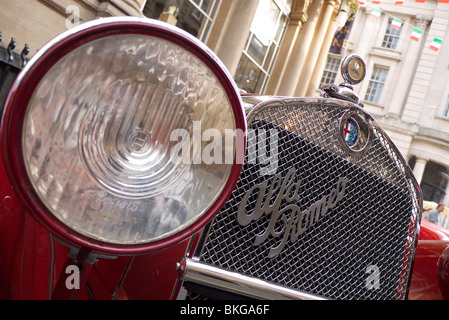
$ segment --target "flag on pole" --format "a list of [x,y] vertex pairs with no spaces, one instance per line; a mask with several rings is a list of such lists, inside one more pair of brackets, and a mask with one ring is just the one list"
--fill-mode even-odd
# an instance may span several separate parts
[[401,20],[397,18],[393,18],[392,22],[390,26],[391,26],[391,28],[397,29],[399,30],[401,28],[402,24],[402,20]]
[[351,13],[344,26],[340,28],[335,32],[329,52],[330,52],[344,56],[346,51],[348,47],[348,41],[352,28],[355,18],[354,20],[355,13]]
[[438,52],[441,47],[442,41],[442,40],[438,38],[434,38],[429,48],[434,51],[437,52]]
[[423,31],[417,28],[414,28],[410,37],[410,39],[414,40],[415,41],[420,41],[418,40],[422,37]]
[[360,5],[364,5],[365,4],[365,0],[356,0],[356,3]]
[[382,12],[383,11],[379,9],[374,7],[371,12],[370,15],[372,17],[376,19],[377,19],[381,16]]
[[404,2],[404,0],[395,0],[395,3],[393,4],[398,5],[402,5]]

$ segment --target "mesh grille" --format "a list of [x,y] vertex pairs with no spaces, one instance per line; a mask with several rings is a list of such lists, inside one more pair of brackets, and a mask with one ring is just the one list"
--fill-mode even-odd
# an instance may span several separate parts
[[[343,150],[339,141],[339,123],[346,109],[340,104],[319,100],[315,103],[294,103],[262,108],[249,122],[249,129],[277,132],[278,165],[275,176],[261,175],[260,169],[267,165],[254,160],[256,148],[248,148],[247,158],[239,181],[233,193],[212,224],[200,254],[200,260],[205,263],[309,293],[333,299],[401,299],[405,298],[412,249],[414,244],[415,224],[419,210],[419,199],[412,181],[406,177],[405,168],[382,130],[373,122],[373,140],[368,153],[362,157],[353,157]],[[295,167],[299,193],[294,205],[304,210],[324,197],[329,196],[341,177],[348,179],[344,196],[338,203],[294,241],[286,241],[278,254],[273,257],[268,256],[270,251],[281,244],[286,227],[293,213],[285,208],[292,202],[283,199],[280,208],[285,210],[278,220],[271,235],[260,244],[254,245],[256,236],[265,233],[273,214],[266,214],[244,226],[237,222],[237,211],[245,196],[252,187],[267,182],[269,187],[276,177],[285,177],[291,168]],[[247,213],[254,211],[259,194],[255,191],[247,200],[245,209]],[[368,128],[361,126],[359,139],[361,143],[366,143]],[[275,204],[276,194],[267,200],[269,192],[264,193],[263,203]],[[373,282],[372,274],[378,270],[379,282]],[[248,141],[249,146],[254,146],[254,141]],[[279,237],[272,236],[277,232]]]

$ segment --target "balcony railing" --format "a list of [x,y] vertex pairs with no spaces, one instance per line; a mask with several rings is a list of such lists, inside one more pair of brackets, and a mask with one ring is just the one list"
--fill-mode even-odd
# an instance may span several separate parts
[[28,60],[26,57],[30,52],[30,48],[27,43],[19,54],[15,51],[16,47],[16,40],[12,37],[10,41],[5,47],[2,42],[2,34],[0,31],[0,112],[2,111],[9,91],[15,79],[22,68],[24,67]]

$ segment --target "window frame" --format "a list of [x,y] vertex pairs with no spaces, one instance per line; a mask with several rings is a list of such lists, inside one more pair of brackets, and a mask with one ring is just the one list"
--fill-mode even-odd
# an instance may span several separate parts
[[238,86],[240,86],[240,82],[243,81],[244,75],[240,80],[237,74],[240,69],[241,64],[245,64],[252,63],[257,69],[255,73],[259,75],[255,86],[254,93],[258,93],[263,94],[271,75],[272,70],[281,46],[289,21],[289,16],[292,9],[291,5],[292,1],[286,0],[270,0],[276,5],[279,10],[276,22],[276,27],[278,27],[275,38],[271,40],[269,45],[265,47],[265,51],[262,60],[257,61],[255,56],[251,55],[251,46],[253,40],[257,40],[255,33],[254,34],[251,30],[248,36],[236,73],[234,77]]
[[396,29],[391,27],[391,24],[393,20],[391,17],[387,19],[387,26],[382,38],[381,47],[385,49],[398,50],[398,46],[401,38],[402,30],[404,25],[404,21],[402,21],[400,29]]
[[[319,88],[317,89],[321,89],[324,86],[330,84],[335,83],[339,74],[340,66],[342,61],[342,57],[337,55],[329,54],[328,54],[325,66],[324,66],[322,75],[320,81]],[[335,60],[335,62],[331,62],[330,60]],[[331,74],[332,76],[330,77],[327,75]],[[333,68],[335,69],[331,69],[331,67]]]
[[[211,3],[208,12],[204,11],[203,6],[204,0],[187,0],[194,8],[191,13],[192,18],[201,24],[197,37],[200,40],[205,43],[207,43],[211,31],[217,15],[222,3],[222,0],[210,0]],[[205,18],[203,22],[201,22],[201,18]],[[196,1],[199,2],[197,5]]]
[[[170,13],[176,16],[178,27],[190,33],[204,43],[207,43],[214,24],[221,7],[223,0],[177,0],[173,5],[176,9]],[[157,0],[146,1],[143,12],[146,17],[156,19],[160,19],[160,14],[164,12],[165,8],[168,4],[168,0],[163,1]],[[190,25],[191,21],[194,25]],[[189,30],[189,26],[193,27]]]
[[[387,79],[390,69],[388,66],[378,65],[374,65],[371,74],[365,93],[364,97],[364,101],[371,104],[379,105],[385,86],[387,82]],[[385,71],[385,75],[384,75],[383,79],[378,79],[378,73],[379,69]],[[373,93],[374,89],[377,92]],[[374,84],[376,87],[371,86]],[[380,85],[380,90],[378,89]]]
[[446,101],[444,105],[441,113],[440,116],[445,119],[449,119],[449,94],[446,99]]

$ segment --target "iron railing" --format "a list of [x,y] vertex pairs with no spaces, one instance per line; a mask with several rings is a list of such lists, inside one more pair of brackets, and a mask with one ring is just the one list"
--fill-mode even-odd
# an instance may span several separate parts
[[12,38],[7,46],[2,46],[2,34],[0,31],[0,112],[2,112],[9,91],[15,79],[20,71],[25,65],[29,61],[26,57],[30,52],[30,48],[28,44],[26,44],[20,53],[14,51],[17,44],[15,38]]

